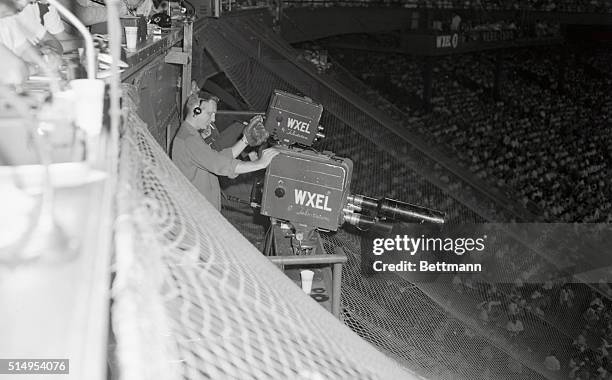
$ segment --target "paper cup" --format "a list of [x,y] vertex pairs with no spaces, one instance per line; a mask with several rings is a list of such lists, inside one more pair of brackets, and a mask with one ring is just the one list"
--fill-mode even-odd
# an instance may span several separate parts
[[83,130],[89,135],[96,135],[100,134],[102,126],[104,98],[105,85],[104,81],[95,79],[79,79],[70,81],[70,85],[74,92],[75,98],[75,108],[74,113],[76,125]]
[[138,28],[139,27],[133,26],[126,26],[125,29],[126,41],[127,49],[133,50],[136,49],[137,44]]
[[310,294],[312,288],[312,284],[314,275],[314,272],[311,270],[303,270],[299,273],[301,273],[301,285],[302,289],[306,294]]

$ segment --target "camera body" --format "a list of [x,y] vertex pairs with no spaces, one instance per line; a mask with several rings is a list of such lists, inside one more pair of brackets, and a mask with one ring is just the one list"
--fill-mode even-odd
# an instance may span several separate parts
[[295,144],[299,144],[305,146],[312,146],[316,139],[324,137],[321,133],[322,129],[319,124],[323,110],[323,106],[306,97],[303,97],[278,90],[274,90],[267,110],[264,124],[266,129],[275,140],[281,145],[289,146]]
[[310,150],[295,148],[279,147],[281,153],[274,158],[266,172],[262,194],[261,205],[261,214],[288,222],[300,230],[318,229],[330,231],[335,231],[344,222],[343,215],[343,210],[350,192],[350,186],[353,168],[353,163],[350,159],[337,157],[330,152],[317,153]]

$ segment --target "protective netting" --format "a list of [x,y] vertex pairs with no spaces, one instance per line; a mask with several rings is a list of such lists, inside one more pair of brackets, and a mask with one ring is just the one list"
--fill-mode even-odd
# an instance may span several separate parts
[[[325,236],[328,249],[342,248],[349,258],[343,287],[345,304],[345,323],[367,340],[399,357],[407,366],[432,379],[536,379],[545,377],[536,371],[541,369],[537,363],[531,363],[529,358],[523,357],[503,342],[490,339],[496,336],[481,325],[469,322],[470,318],[453,309],[449,313],[450,299],[438,299],[439,303],[431,301],[431,292],[422,290],[425,284],[415,285],[398,277],[392,280],[364,278],[361,273],[361,254],[358,240],[347,233]],[[439,284],[430,284],[429,288],[437,286],[443,289],[450,289],[448,285],[443,282]],[[470,304],[455,299],[453,305],[465,305]],[[512,366],[519,367],[515,372]]]
[[[325,236],[327,251],[342,249],[349,258],[343,281],[343,321],[360,335],[423,376],[439,379],[512,378],[536,379],[567,376],[567,367],[557,374],[546,370],[542,362],[552,349],[563,364],[571,359],[573,339],[582,327],[576,322],[585,305],[579,305],[573,310],[549,308],[544,316],[531,299],[522,318],[527,330],[519,336],[512,336],[506,329],[507,308],[516,289],[513,281],[541,278],[544,273],[557,280],[565,275],[558,265],[559,258],[543,256],[537,247],[526,246],[510,234],[501,235],[500,244],[517,245],[520,256],[507,255],[494,258],[499,269],[498,277],[442,276],[435,282],[416,285],[406,280],[383,281],[363,277],[360,270],[361,251],[356,235],[343,231],[335,235]],[[374,196],[387,196],[443,210],[448,214],[450,224],[483,221],[532,220],[533,216],[521,207],[483,189],[486,185],[453,167],[448,161],[420,143],[410,130],[419,128],[406,122],[401,111],[387,103],[382,110],[376,110],[366,101],[347,92],[346,88],[368,91],[348,73],[340,72],[335,78],[316,74],[299,61],[299,54],[270,31],[256,16],[221,20],[204,24],[198,34],[203,45],[252,109],[260,111],[266,108],[270,93],[275,89],[303,93],[323,103],[326,111],[322,119],[327,137],[319,147],[350,158],[355,162],[351,192]],[[234,205],[224,211],[236,226],[255,244],[260,244],[263,237],[247,216],[249,209]],[[591,289],[584,285],[575,285],[576,299],[586,300]],[[541,284],[523,288],[527,298]],[[561,285],[555,284],[552,293],[558,297]],[[485,320],[483,312],[488,306],[490,310]],[[344,86],[338,86],[337,80],[343,81]],[[499,300],[500,305],[489,307]]]
[[126,124],[121,139],[118,203],[116,275],[113,290],[112,322],[117,341],[117,353],[121,379],[252,379],[257,378],[294,379],[406,379],[415,377],[361,339],[307,296],[233,228],[198,192],[174,166],[135,113],[132,101],[124,100]]
[[[556,310],[561,317],[555,314],[555,310],[547,309],[547,316],[537,315],[534,309],[522,315],[526,330],[521,336],[511,338],[505,328],[506,301],[502,303],[483,321],[477,306],[485,300],[492,300],[486,280],[497,284],[497,300],[503,301],[511,292],[513,280],[520,277],[525,269],[537,268],[557,279],[560,271],[534,253],[525,252],[520,259],[525,261],[518,267],[512,264],[516,257],[509,256],[495,259],[502,273],[491,272],[489,278],[462,276],[465,286],[453,284],[454,276],[440,276],[436,282],[415,284],[398,276],[389,281],[364,277],[361,270],[361,250],[359,236],[346,230],[335,234],[325,234],[323,238],[327,252],[341,251],[347,255],[348,261],[343,270],[343,321],[355,332],[424,377],[435,379],[519,379],[556,378],[560,375],[544,370],[542,360],[553,348],[562,362],[570,361],[572,338],[579,333],[580,325],[573,322],[580,316],[574,313],[581,307],[572,310]],[[253,224],[248,217],[249,207],[226,202],[223,212],[255,245],[261,246],[264,229]]]

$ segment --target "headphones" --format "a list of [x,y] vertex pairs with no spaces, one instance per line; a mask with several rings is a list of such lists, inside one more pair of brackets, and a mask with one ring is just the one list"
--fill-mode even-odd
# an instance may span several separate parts
[[203,101],[201,98],[199,101],[199,105],[193,109],[193,115],[194,117],[201,114],[202,112],[201,106]]
[[194,117],[201,114],[203,111],[201,107],[203,102],[214,101],[212,102],[218,103],[219,101],[219,99],[215,96],[210,96],[210,98],[205,97],[203,98],[199,97],[199,102],[198,106],[193,109],[193,115]]
[[154,14],[151,18],[151,23],[157,25],[162,28],[170,28],[172,25],[171,17],[165,13],[163,12],[162,12]]

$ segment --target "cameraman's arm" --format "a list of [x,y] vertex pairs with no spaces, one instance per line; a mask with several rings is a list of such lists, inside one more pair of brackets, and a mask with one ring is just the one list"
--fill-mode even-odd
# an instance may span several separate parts
[[243,136],[242,138],[235,143],[231,148],[232,159],[238,157],[243,150],[248,146],[248,144],[245,140]]
[[243,141],[245,140],[241,138],[241,139],[237,141],[234,145],[228,148],[222,149],[220,152],[223,156],[231,158],[235,158],[239,156],[242,151],[246,148],[247,144],[247,143]]
[[255,161],[248,162],[246,161],[240,161],[235,169],[235,174],[242,174],[251,172],[263,169],[268,167],[271,161],[274,157],[280,153],[277,149],[273,148],[268,148],[262,152],[262,157]]
[[215,151],[198,136],[190,139],[186,140],[185,145],[186,149],[189,153],[188,155],[193,164],[197,167],[208,171],[214,174],[232,178],[239,174],[234,171],[240,161],[228,156],[231,151],[229,148],[219,152]]
[[226,155],[235,158],[239,156],[247,146],[258,146],[264,143],[267,139],[269,135],[263,124],[263,117],[260,115],[255,115],[250,119],[248,123],[234,122],[223,131],[217,141],[218,146],[225,148],[221,151]]
[[193,163],[200,168],[208,171],[217,175],[225,176],[232,178],[240,174],[251,172],[266,168],[269,164],[273,157],[279,153],[278,149],[272,148],[264,150],[261,158],[256,161],[246,162],[238,160],[229,157],[224,153],[231,151],[229,148],[221,152],[215,151],[203,142],[195,139],[191,139],[186,141],[186,148]]

